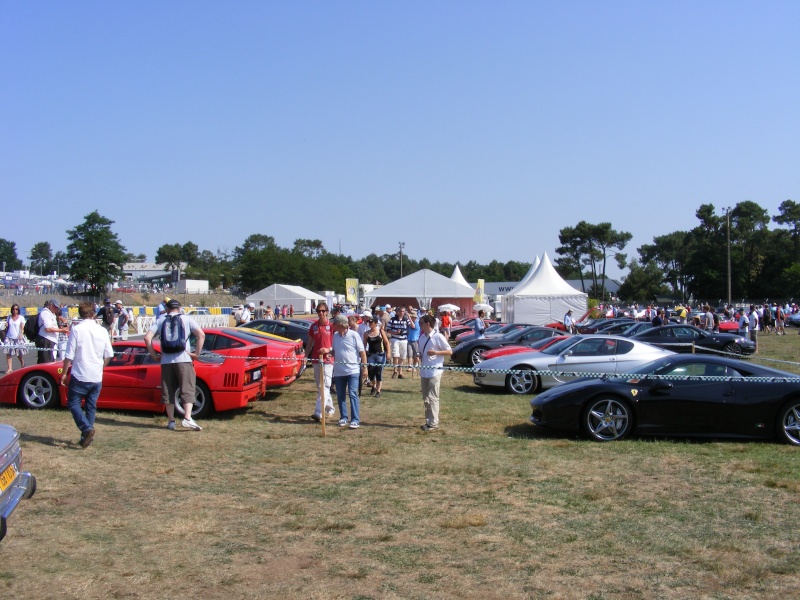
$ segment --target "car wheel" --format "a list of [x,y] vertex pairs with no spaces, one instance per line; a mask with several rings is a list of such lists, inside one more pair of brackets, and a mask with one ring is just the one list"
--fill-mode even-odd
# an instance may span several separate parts
[[792,445],[800,446],[800,399],[795,399],[786,404],[779,413],[777,428],[777,432],[780,438],[785,442]]
[[484,354],[488,349],[484,347],[476,347],[470,352],[469,357],[470,362],[474,367],[480,363],[484,360]]
[[27,375],[23,378],[18,389],[18,399],[21,404],[27,408],[36,409],[40,409],[53,407],[57,405],[59,400],[59,395],[56,383],[50,375],[40,372],[35,372]]
[[532,394],[536,392],[539,387],[539,379],[534,369],[526,365],[515,366],[512,373],[506,376],[506,390],[510,393],[520,395]]
[[583,414],[583,429],[593,440],[602,442],[622,439],[627,436],[632,428],[632,414],[627,404],[616,398],[607,397],[594,400],[587,407]]
[[727,353],[735,355],[742,355],[742,349],[740,345],[734,342],[730,342],[724,346],[723,350]]
[[[196,381],[195,400],[192,410],[192,418],[204,418],[212,412],[213,408],[213,402],[211,393],[206,384],[199,380]],[[183,418],[185,413],[180,398],[180,390],[178,389],[175,394],[174,401],[176,414]]]

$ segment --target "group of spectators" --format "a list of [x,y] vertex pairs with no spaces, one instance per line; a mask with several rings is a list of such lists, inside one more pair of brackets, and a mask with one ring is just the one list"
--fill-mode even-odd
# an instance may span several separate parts
[[252,302],[234,307],[233,316],[237,325],[242,325],[251,321],[249,320],[292,318],[294,317],[294,309],[293,305],[276,305],[274,311],[271,305],[264,306],[264,302],[260,301],[258,307]]
[[324,410],[327,417],[336,414],[330,391],[331,385],[335,388],[340,416],[338,426],[353,429],[360,427],[360,395],[364,385],[370,386],[373,396],[380,398],[383,387],[383,373],[386,363],[391,364],[392,378],[404,379],[404,371],[414,374],[419,369],[426,422],[421,428],[425,431],[433,431],[439,428],[439,391],[444,357],[453,353],[448,340],[438,329],[442,323],[431,314],[420,315],[411,307],[377,306],[374,313],[367,308],[360,314],[343,314],[338,306],[329,316],[327,303],[322,302],[315,306],[318,318],[309,328],[308,356],[312,359],[315,381],[317,385],[317,399],[312,419],[320,421]]

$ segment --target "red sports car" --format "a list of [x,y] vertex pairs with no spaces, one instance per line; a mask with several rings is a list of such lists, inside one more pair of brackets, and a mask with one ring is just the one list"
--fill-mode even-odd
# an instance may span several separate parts
[[[202,351],[224,356],[246,356],[264,358],[268,363],[266,374],[266,388],[288,386],[303,373],[305,366],[305,353],[302,341],[279,341],[273,336],[244,328],[220,327],[218,328],[203,328],[206,338]],[[194,341],[193,335],[190,339],[193,345]]]
[[[197,378],[195,406],[192,415],[202,419],[213,411],[219,412],[244,407],[260,398],[267,388],[265,376],[269,362],[261,358],[238,359],[209,356],[194,362]],[[161,365],[151,359],[143,341],[131,340],[113,343],[115,355],[103,373],[103,385],[98,401],[98,408],[164,412],[164,406],[161,402]],[[22,368],[0,378],[0,403],[18,404],[33,409],[67,405],[66,387],[57,385],[62,373],[62,361]],[[183,410],[179,400],[176,404],[176,412],[182,416]],[[153,346],[159,349],[157,340]]]
[[549,346],[570,336],[565,335],[563,336],[556,336],[537,340],[525,345],[514,345],[502,347],[486,351],[483,356],[485,360],[502,356],[527,352],[534,352],[539,351]]

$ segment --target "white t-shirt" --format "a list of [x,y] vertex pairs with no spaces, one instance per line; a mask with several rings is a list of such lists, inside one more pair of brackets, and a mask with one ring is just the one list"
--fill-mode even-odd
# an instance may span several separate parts
[[[192,332],[201,329],[195,321],[190,317],[180,313],[180,317],[183,322],[186,339],[185,349],[183,352],[170,354],[161,353],[161,364],[167,364],[192,362],[192,358],[187,354],[190,349],[189,338]],[[154,333],[156,338],[160,337],[161,328],[164,321],[169,314],[160,316],[156,322],[152,325],[149,331]]]
[[8,318],[7,333],[7,339],[12,340],[17,340],[21,338],[23,334],[25,319],[22,315],[18,314],[16,320],[10,317]]
[[360,353],[364,351],[364,347],[362,339],[355,331],[348,329],[343,336],[337,332],[333,334],[332,340],[332,344],[335,363],[333,370],[333,376],[344,376],[358,374],[361,368],[360,363],[361,357]]
[[45,328],[58,328],[58,324],[56,316],[47,307],[39,313],[38,324],[39,322],[39,335],[42,337],[55,343],[58,341],[58,332],[47,332]]
[[65,358],[72,361],[72,376],[82,382],[89,383],[101,383],[103,375],[104,359],[113,357],[113,351],[107,330],[98,324],[94,319],[90,318],[81,321],[71,327],[67,343]]

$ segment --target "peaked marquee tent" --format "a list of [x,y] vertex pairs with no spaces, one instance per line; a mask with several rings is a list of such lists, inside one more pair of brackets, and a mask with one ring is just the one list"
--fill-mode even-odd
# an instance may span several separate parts
[[299,286],[278,284],[274,284],[259,291],[247,296],[246,301],[251,302],[258,306],[259,302],[263,300],[265,305],[273,306],[273,308],[277,305],[292,305],[294,313],[310,313],[312,299],[316,305],[321,301],[325,301],[325,297]]
[[586,312],[588,305],[588,295],[573,288],[556,272],[548,256],[544,253],[539,266],[526,283],[520,285],[504,297],[504,317],[507,322],[522,322],[537,325],[542,325],[555,321],[561,321],[568,310],[572,309],[577,319]]
[[470,287],[469,284],[462,274],[458,265],[456,265],[450,279],[451,280],[460,284]]
[[415,304],[425,310],[433,306],[449,303],[459,306],[463,314],[471,314],[475,290],[467,284],[460,283],[428,269],[423,269],[370,292],[364,294],[366,304],[371,306],[389,303],[393,306],[401,304]]

